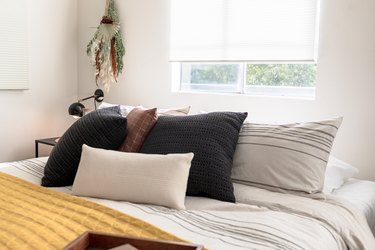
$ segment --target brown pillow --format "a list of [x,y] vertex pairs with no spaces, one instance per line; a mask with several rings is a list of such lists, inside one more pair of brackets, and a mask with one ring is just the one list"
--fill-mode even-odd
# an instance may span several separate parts
[[129,152],[139,152],[140,149],[143,143],[150,131],[154,126],[158,118],[157,112],[157,108],[149,109],[144,109],[141,107],[136,107],[128,114],[127,119],[128,133],[124,141],[120,147],[118,151]]

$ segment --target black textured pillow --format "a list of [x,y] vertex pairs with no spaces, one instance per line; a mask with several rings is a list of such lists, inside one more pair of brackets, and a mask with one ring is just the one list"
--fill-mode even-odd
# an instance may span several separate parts
[[224,201],[235,202],[235,198],[233,192],[233,185],[231,181],[231,167],[240,129],[248,113],[222,112],[213,112],[211,113],[187,116],[169,117],[161,116],[148,136],[141,149],[141,153],[163,154],[174,153],[186,153],[193,152],[194,156],[191,166],[188,182],[187,195],[194,196],[204,196]]
[[89,113],[74,123],[63,135],[57,144],[53,149],[46,164],[44,171],[44,176],[42,179],[42,186],[51,187],[65,186],[72,185],[76,174],[80,159],[82,150],[82,145],[85,144],[95,148],[111,149],[113,150],[118,149],[123,141],[127,131],[127,120],[121,114],[120,108],[117,106],[109,108],[97,110]]

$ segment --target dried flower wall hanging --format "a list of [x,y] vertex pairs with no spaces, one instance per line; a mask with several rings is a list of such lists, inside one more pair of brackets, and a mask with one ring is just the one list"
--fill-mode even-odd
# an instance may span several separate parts
[[98,87],[102,87],[106,90],[108,90],[111,84],[117,82],[118,75],[123,71],[123,58],[125,51],[120,30],[120,24],[117,9],[113,0],[106,0],[106,5],[105,12],[100,24],[97,29],[92,40],[91,40],[87,46],[87,54],[90,62],[95,68],[95,74],[96,84]]

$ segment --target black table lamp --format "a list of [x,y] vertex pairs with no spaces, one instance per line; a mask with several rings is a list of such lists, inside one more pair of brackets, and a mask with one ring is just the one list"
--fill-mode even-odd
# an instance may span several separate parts
[[102,102],[104,99],[104,93],[101,89],[97,89],[92,96],[84,98],[70,105],[68,110],[69,114],[75,117],[81,117],[84,115],[85,111],[85,107],[81,102],[89,99],[94,98],[94,105],[96,110],[96,102]]

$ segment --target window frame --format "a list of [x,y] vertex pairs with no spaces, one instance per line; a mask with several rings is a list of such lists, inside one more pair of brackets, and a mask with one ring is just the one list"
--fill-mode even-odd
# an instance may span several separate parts
[[[310,99],[315,99],[316,86],[310,87],[298,86],[280,86],[272,85],[268,86],[262,85],[254,85],[246,86],[246,65],[249,64],[260,64],[260,63],[246,62],[187,62],[193,64],[239,64],[240,68],[239,72],[241,76],[238,81],[236,91],[218,91],[213,88],[208,88],[211,86],[215,86],[215,84],[199,84],[199,85],[205,87],[202,89],[191,89],[183,87],[182,76],[182,64],[185,62],[172,62],[171,70],[172,72],[172,92],[192,93],[225,94],[230,94],[250,96],[279,97],[295,98]],[[300,64],[313,64],[317,67],[317,63],[308,63],[304,62]],[[228,88],[230,84],[225,84],[224,88]],[[276,63],[268,63],[270,64],[283,64],[282,62]],[[218,86],[223,87],[223,84],[216,84]],[[297,62],[293,62],[293,64],[298,64]],[[268,64],[266,63],[261,63],[262,64]]]
[[[317,71],[315,74],[315,87],[309,87],[270,86],[258,85],[246,86],[246,64],[314,64],[317,69],[317,63],[318,51],[320,14],[321,0],[314,0],[313,6],[308,7],[310,1],[306,1],[306,5],[299,1],[295,8],[289,8],[294,5],[293,1],[285,1],[290,3],[287,7],[291,12],[295,11],[299,8],[298,14],[305,13],[315,13],[310,19],[304,19],[305,15],[301,16],[302,18],[301,27],[307,28],[303,34],[311,34],[311,40],[304,40],[309,41],[314,45],[311,47],[308,42],[303,44],[309,48],[311,54],[300,54],[296,55],[293,51],[288,54],[278,52],[277,48],[275,54],[270,55],[265,52],[270,50],[262,50],[263,52],[259,54],[245,50],[239,54],[231,54],[231,46],[236,43],[225,40],[223,46],[219,46],[223,41],[218,36],[218,40],[210,40],[211,33],[204,32],[202,33],[194,33],[196,29],[190,29],[196,27],[206,27],[213,24],[209,23],[205,26],[200,23],[196,26],[196,23],[185,27],[185,23],[180,23],[181,20],[188,20],[189,17],[183,18],[191,12],[188,7],[202,4],[199,0],[172,0],[170,16],[171,25],[170,28],[170,52],[169,59],[172,64],[172,90],[179,92],[239,94],[245,95],[264,96],[294,97],[308,99],[315,99],[315,93],[317,82]],[[189,89],[182,85],[183,81],[181,65],[184,63],[203,64],[224,63],[240,63],[243,70],[242,75],[242,83],[238,86],[229,91],[225,91],[212,88],[207,84],[206,88],[202,90]],[[221,0],[221,5],[214,5],[215,9],[223,10],[215,13],[223,13],[225,19],[221,19],[225,32],[231,24],[236,23],[237,15],[231,15],[232,6],[230,2],[236,0]],[[277,23],[288,23],[289,17],[298,16],[288,14],[285,19],[279,18],[282,16],[273,15],[271,19],[266,19],[270,17],[265,15],[265,21],[272,20],[264,23],[269,24],[278,20]],[[205,48],[214,50],[218,48],[224,48],[220,53],[213,56],[213,51],[205,56],[196,52]],[[251,38],[244,36],[236,42],[240,41],[241,48],[246,48],[246,46],[254,42]],[[207,40],[203,39],[202,44],[193,42],[189,43],[191,37],[201,37],[192,34],[202,34]],[[187,5],[182,8],[175,8],[173,4],[180,2]],[[261,34],[277,34],[277,32],[264,32],[260,33],[260,42],[264,38]],[[281,39],[281,42],[273,45],[277,47],[285,45]],[[202,16],[200,12],[195,12],[199,21]],[[247,19],[248,15],[243,16],[242,12],[243,20],[252,20]],[[293,24],[298,22],[293,22],[291,25],[292,30],[296,28]],[[260,20],[263,20],[262,17],[251,23],[256,23]],[[295,39],[289,45],[295,46]],[[182,29],[187,34],[179,34]],[[292,34],[302,34],[295,30]],[[178,50],[187,49],[188,53]],[[244,51],[247,56],[243,58]],[[206,33],[210,35],[207,37],[204,36]],[[269,40],[263,40],[269,44]],[[198,10],[205,9],[204,6]],[[250,29],[246,25],[246,30]],[[288,45],[289,40],[285,40]],[[257,1],[254,1],[256,7]],[[311,20],[311,23],[305,20]],[[278,31],[281,29],[277,29],[273,31]],[[275,42],[280,40],[271,40]],[[206,20],[205,16],[202,20]],[[265,9],[261,6],[260,9]],[[226,45],[230,46],[227,49]],[[314,25],[308,25],[314,23]]]

